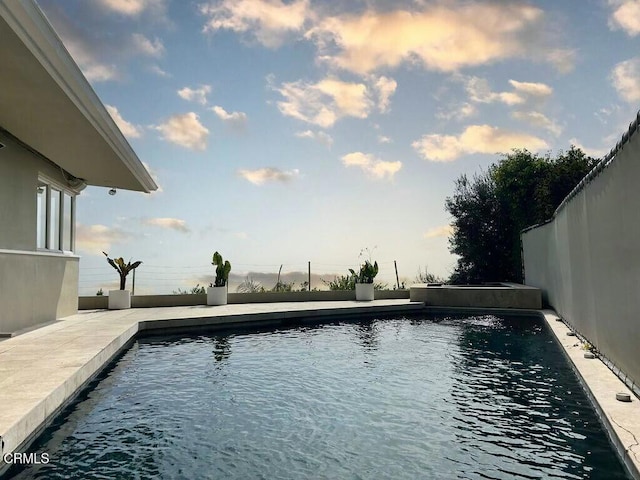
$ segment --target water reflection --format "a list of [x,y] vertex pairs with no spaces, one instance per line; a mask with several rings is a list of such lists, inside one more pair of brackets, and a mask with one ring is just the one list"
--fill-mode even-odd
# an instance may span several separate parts
[[231,354],[231,348],[228,336],[223,336],[221,337],[214,337],[213,340],[214,347],[213,352],[215,361],[218,362],[228,359]]

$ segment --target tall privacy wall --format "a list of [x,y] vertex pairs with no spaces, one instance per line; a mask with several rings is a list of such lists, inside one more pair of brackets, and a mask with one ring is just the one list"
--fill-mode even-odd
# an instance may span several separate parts
[[581,183],[565,200],[548,223],[526,230],[522,235],[525,277],[525,283],[542,289],[544,298],[560,315],[618,368],[636,385],[640,385],[640,144],[640,111],[637,118],[616,148]]

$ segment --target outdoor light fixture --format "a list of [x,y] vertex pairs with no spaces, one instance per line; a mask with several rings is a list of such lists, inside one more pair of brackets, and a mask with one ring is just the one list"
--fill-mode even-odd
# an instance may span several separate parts
[[112,188],[108,191],[109,195],[113,196],[116,195],[117,191],[115,188]]

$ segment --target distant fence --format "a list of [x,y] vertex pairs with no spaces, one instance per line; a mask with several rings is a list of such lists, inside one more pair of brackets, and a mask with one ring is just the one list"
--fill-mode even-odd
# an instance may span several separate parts
[[[337,276],[349,274],[348,268],[357,268],[357,264],[342,264],[309,262],[292,264],[245,264],[238,262],[232,262],[232,270],[229,282],[230,293],[235,291],[239,284],[248,279],[268,290],[274,289],[279,277],[281,283],[292,284],[295,290],[308,289],[329,290],[328,283]],[[207,287],[215,278],[215,268],[208,262],[198,265],[163,265],[144,262],[140,267],[128,275],[126,287],[130,290],[135,289],[135,294],[170,294],[175,292],[189,290],[197,285]],[[117,274],[105,261],[103,267],[84,267],[80,263],[79,286],[80,295],[93,296],[101,288],[106,295],[106,290],[119,288]],[[398,263],[394,260],[378,261],[379,273],[375,281],[386,285],[390,289],[401,287],[403,279],[410,278],[412,282],[418,272],[404,272],[404,276],[397,275]]]
[[620,142],[564,201],[549,222],[526,230],[522,234],[525,283],[542,289],[544,298],[577,332],[583,336],[606,358],[613,370],[637,392],[640,381],[640,200],[640,151],[639,116]]

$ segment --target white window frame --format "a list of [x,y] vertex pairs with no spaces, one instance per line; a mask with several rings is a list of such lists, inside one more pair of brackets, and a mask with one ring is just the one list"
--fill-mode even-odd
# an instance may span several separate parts
[[[46,186],[45,210],[45,225],[42,226],[45,230],[45,248],[37,247],[37,251],[70,254],[74,252],[76,247],[75,243],[76,231],[76,198],[77,192],[65,186],[61,183],[43,174],[39,174],[38,177],[37,189],[42,184]],[[52,244],[50,222],[51,222],[52,192],[52,187],[60,191],[58,225],[57,232],[59,249],[50,248]],[[71,202],[71,223],[70,227],[71,245],[71,250],[64,250],[64,220],[65,204],[69,199]],[[65,196],[65,194],[69,196],[68,200]],[[41,218],[37,218],[38,223]],[[36,247],[38,240],[36,239]]]

